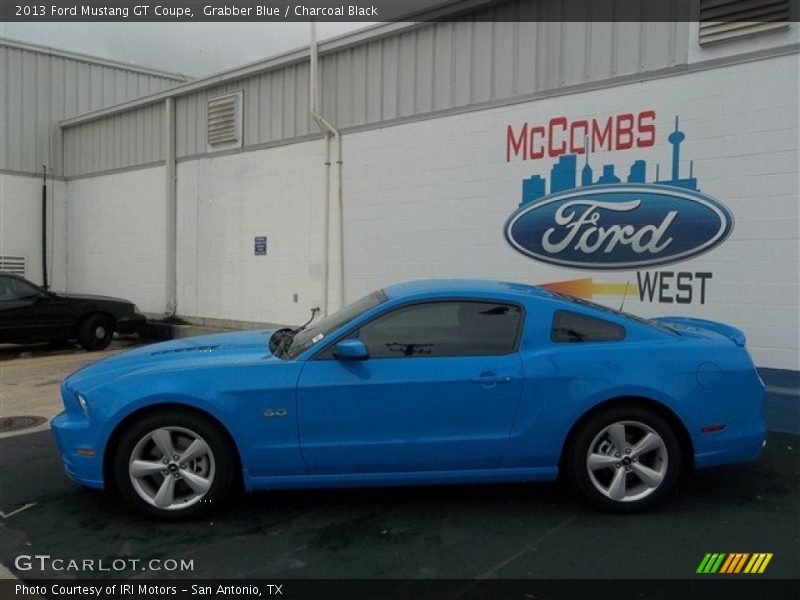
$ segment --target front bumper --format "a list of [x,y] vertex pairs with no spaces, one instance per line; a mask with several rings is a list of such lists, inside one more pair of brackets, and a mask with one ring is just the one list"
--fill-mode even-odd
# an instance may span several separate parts
[[140,332],[146,324],[146,318],[143,316],[135,316],[130,318],[117,320],[118,334],[123,335],[128,335]]
[[[51,421],[51,429],[59,449],[66,473],[75,482],[88,487],[99,489],[104,489],[103,464],[102,452],[95,447],[94,436],[87,419],[63,411]],[[95,451],[93,456],[86,455],[87,451]]]

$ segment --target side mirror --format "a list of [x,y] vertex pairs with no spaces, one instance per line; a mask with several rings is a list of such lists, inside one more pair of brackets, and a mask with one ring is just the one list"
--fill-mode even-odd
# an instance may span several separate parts
[[364,343],[357,339],[347,339],[337,343],[334,350],[334,355],[337,359],[344,360],[365,360],[369,358],[369,353]]

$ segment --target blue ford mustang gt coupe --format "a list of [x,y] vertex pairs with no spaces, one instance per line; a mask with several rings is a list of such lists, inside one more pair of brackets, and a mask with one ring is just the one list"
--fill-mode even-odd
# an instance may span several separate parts
[[116,489],[132,507],[167,520],[193,517],[217,506],[240,485],[247,490],[347,486],[542,481],[564,474],[578,491],[599,507],[623,513],[646,508],[663,498],[683,471],[755,458],[764,445],[763,388],[739,330],[716,322],[685,318],[644,319],[528,285],[483,281],[452,280],[405,283],[377,291],[303,329],[235,332],[166,342],[116,355],[71,374],[61,386],[65,410],[51,423],[68,475],[83,486]]

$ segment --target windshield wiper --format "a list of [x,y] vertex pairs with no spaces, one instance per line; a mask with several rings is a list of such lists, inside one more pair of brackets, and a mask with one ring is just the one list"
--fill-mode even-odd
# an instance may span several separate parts
[[286,350],[287,350],[297,333],[302,331],[314,320],[316,313],[320,310],[317,306],[311,309],[311,316],[307,322],[295,329],[286,331],[280,339],[274,352],[275,356],[279,356]]
[[291,333],[291,328],[282,328],[275,331],[272,335],[269,340],[269,350],[272,354],[276,353],[277,349],[285,337]]

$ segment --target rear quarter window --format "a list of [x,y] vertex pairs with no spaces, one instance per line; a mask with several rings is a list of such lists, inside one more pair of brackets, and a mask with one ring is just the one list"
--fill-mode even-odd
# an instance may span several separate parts
[[617,341],[624,339],[626,332],[623,326],[595,317],[569,311],[560,310],[555,313],[551,330],[551,341],[559,343],[571,343]]

